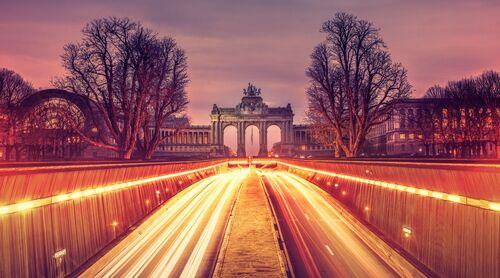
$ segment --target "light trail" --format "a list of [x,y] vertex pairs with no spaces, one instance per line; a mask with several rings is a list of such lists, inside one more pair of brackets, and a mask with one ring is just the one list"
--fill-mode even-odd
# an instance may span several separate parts
[[170,204],[168,203],[152,216],[151,221],[147,221],[132,233],[138,233],[136,238],[130,235],[130,240],[126,238],[93,266],[82,276],[87,277],[174,277],[197,277],[209,275],[215,263],[217,251],[220,245],[229,214],[230,205],[235,198],[237,190],[249,171],[245,169],[207,178],[191,186]]
[[239,179],[235,179],[230,183],[229,188],[225,189],[225,192],[221,200],[218,201],[217,207],[211,217],[209,221],[208,225],[206,225],[202,235],[199,239],[194,250],[191,255],[182,272],[181,277],[194,277],[199,269],[203,256],[207,250],[209,241],[213,236],[216,230],[217,224],[220,218],[223,211],[224,205],[231,196],[234,188],[239,183],[241,183],[241,176]]
[[80,198],[89,197],[114,191],[127,189],[133,187],[164,180],[183,176],[187,176],[193,173],[206,171],[207,170],[212,170],[225,164],[226,162],[206,167],[180,172],[136,180],[132,181],[102,185],[98,185],[93,188],[69,193],[61,194],[54,196],[38,199],[16,203],[4,206],[0,206],[0,215],[19,212],[29,209],[58,203],[66,201],[80,199]]
[[[312,277],[390,277],[396,276],[392,269],[381,260],[346,223],[342,221],[337,212],[319,192],[314,184],[296,177],[292,174],[285,172],[269,172],[262,172],[265,186],[268,190],[272,203],[278,215],[279,222],[295,273],[297,277],[307,276]],[[292,196],[302,196],[295,201]]]

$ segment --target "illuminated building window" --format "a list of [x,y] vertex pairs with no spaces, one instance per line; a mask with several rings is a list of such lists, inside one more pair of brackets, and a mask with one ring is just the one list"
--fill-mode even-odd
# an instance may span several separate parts
[[409,139],[412,139],[413,140],[415,136],[414,137],[414,133],[410,133],[409,135]]
[[405,140],[406,138],[406,134],[404,133],[400,133],[399,136],[400,141],[401,140]]

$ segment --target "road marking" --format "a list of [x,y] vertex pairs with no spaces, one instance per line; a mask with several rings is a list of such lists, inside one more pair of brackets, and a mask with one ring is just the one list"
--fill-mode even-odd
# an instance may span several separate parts
[[305,213],[305,217],[308,219],[306,220],[310,220],[309,216],[306,214]]
[[334,254],[328,245],[325,245],[326,248],[333,257]]

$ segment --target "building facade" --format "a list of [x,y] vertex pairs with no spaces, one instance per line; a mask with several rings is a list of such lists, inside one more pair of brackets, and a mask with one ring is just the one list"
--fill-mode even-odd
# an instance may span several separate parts
[[[372,128],[367,135],[365,145],[363,150],[366,155],[383,156],[427,156],[450,157],[467,157],[471,156],[497,158],[499,153],[498,140],[500,131],[498,125],[492,122],[489,116],[478,117],[482,110],[471,108],[467,109],[461,108],[451,109],[444,99],[421,98],[422,99],[409,99],[399,102],[395,107],[388,121]],[[469,110],[467,115],[465,110]]]

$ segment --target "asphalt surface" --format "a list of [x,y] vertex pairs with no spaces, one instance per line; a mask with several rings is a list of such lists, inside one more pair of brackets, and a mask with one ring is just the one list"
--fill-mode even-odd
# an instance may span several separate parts
[[284,238],[293,270],[297,277],[398,277],[395,273],[339,218],[338,213],[328,202],[324,196],[315,185],[294,176],[286,172],[270,171],[262,171],[261,176],[268,193]]
[[243,171],[235,171],[207,178],[191,186],[190,190],[173,202],[167,204],[168,208],[159,211],[152,222],[137,228],[140,232],[139,236],[129,241],[125,238],[123,244],[117,246],[86,272],[83,276],[102,277],[205,277],[210,276],[213,270],[229,216],[231,206],[236,197],[237,192],[247,172]]

